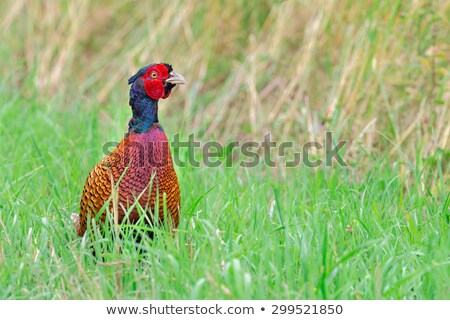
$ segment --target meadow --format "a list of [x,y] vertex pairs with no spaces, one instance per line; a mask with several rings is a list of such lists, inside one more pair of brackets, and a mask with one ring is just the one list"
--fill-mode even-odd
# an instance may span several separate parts
[[[450,249],[449,228],[450,206],[450,44],[450,2],[442,0],[428,1],[214,1],[201,3],[197,1],[45,1],[7,0],[0,3],[0,140],[0,299],[449,299]],[[235,164],[243,157],[237,153],[224,154],[222,160],[233,158],[235,166],[176,166],[182,194],[181,221],[175,236],[164,226],[155,229],[155,240],[145,239],[137,246],[134,231],[145,226],[124,226],[118,238],[114,230],[94,231],[81,240],[76,234],[69,215],[78,211],[81,192],[88,173],[103,156],[103,144],[123,138],[130,115],[127,79],[141,67],[160,60],[169,63],[189,81],[186,86],[176,88],[169,99],[160,102],[160,121],[169,137],[194,135],[199,142],[261,141],[268,131],[276,142],[292,141],[297,149],[283,157],[273,155],[276,165],[243,168]],[[340,154],[349,166],[323,165],[313,168],[301,164],[291,169],[285,163],[306,141],[324,142],[326,132],[333,132],[334,143],[347,141]],[[313,159],[324,159],[323,149],[315,151]],[[176,150],[184,160],[190,155],[184,150]],[[202,161],[201,149],[194,156]]]

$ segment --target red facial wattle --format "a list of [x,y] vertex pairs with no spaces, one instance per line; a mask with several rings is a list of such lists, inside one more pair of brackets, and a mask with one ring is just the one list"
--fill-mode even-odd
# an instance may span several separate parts
[[164,85],[162,81],[157,79],[153,79],[155,80],[145,80],[144,83],[144,88],[148,96],[152,99],[157,100],[161,99],[164,95]]
[[162,98],[167,98],[171,93],[165,94],[165,90],[163,81],[169,77],[169,73],[167,69],[164,64],[157,64],[147,70],[145,74],[141,77],[144,81],[144,88],[148,96],[154,100],[158,100]]

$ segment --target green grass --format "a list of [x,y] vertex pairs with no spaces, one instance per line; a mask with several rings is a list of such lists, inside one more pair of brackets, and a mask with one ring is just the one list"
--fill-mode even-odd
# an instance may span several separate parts
[[[448,278],[450,271],[449,229],[450,203],[450,114],[448,37],[450,5],[448,1],[273,1],[259,2],[258,6],[239,0],[227,3],[186,1],[157,2],[150,7],[134,1],[29,2],[13,0],[0,3],[0,71],[0,299],[373,299],[449,299]],[[156,241],[144,240],[145,253],[134,243],[132,227],[123,227],[120,239],[109,229],[82,239],[76,236],[69,214],[78,211],[81,192],[88,173],[103,156],[103,143],[122,139],[129,116],[127,78],[141,66],[156,61],[170,62],[190,83],[176,90],[160,107],[160,119],[168,135],[195,133],[202,143],[212,138],[222,141],[260,139],[269,130],[277,141],[293,141],[300,151],[302,143],[311,140],[322,142],[326,131],[334,132],[332,137],[349,141],[341,154],[350,167],[284,168],[283,159],[275,157],[277,168],[177,167],[182,195],[181,222],[174,237],[163,226],[156,231]]]
[[[1,191],[0,298],[88,299],[121,298],[189,299],[193,298],[268,299],[280,298],[293,299],[444,299],[449,298],[447,283],[449,267],[449,235],[448,230],[449,196],[443,177],[436,177],[436,190],[428,190],[421,184],[429,178],[429,170],[421,164],[406,171],[402,163],[390,163],[385,157],[374,158],[369,171],[359,173],[356,167],[320,167],[314,170],[304,167],[284,170],[270,170],[262,166],[253,169],[227,168],[178,168],[183,200],[181,222],[175,238],[162,228],[157,234],[157,241],[142,243],[148,250],[147,254],[140,254],[126,230],[122,240],[115,240],[112,232],[106,231],[106,237],[94,236],[93,240],[77,238],[69,217],[71,212],[76,212],[82,186],[89,170],[101,157],[102,128],[94,123],[95,116],[81,112],[79,103],[72,103],[65,113],[53,112],[53,101],[46,106],[1,92],[2,144]],[[98,252],[95,257],[90,253],[90,240]],[[111,133],[110,139],[120,139],[121,131]],[[121,252],[115,250],[116,241],[120,244]],[[120,126],[112,120],[111,127]]]

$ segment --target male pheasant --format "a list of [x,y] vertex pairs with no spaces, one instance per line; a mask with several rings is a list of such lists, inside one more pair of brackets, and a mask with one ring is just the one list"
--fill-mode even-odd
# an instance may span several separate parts
[[[149,65],[141,69],[127,81],[131,85],[129,103],[132,109],[132,117],[128,125],[128,132],[113,152],[108,155],[96,165],[87,178],[80,203],[80,214],[74,216],[75,227],[78,235],[82,236],[86,233],[88,219],[94,218],[109,199],[109,211],[113,213],[112,191],[117,186],[118,196],[118,222],[120,224],[129,211],[128,220],[134,224],[140,216],[135,204],[137,200],[151,221],[155,215],[159,215],[159,220],[164,221],[164,210],[170,218],[172,227],[176,228],[179,222],[180,196],[179,184],[173,165],[167,137],[159,123],[158,116],[158,100],[168,98],[176,84],[186,84],[184,77],[174,72],[171,65],[163,63]],[[103,223],[106,219],[106,209],[99,217]],[[154,213],[156,201],[159,206],[158,212]]]

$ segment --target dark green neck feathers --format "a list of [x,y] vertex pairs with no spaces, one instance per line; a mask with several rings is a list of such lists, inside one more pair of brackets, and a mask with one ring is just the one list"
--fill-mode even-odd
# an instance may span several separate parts
[[143,80],[139,77],[132,85],[130,91],[130,99],[129,103],[132,109],[133,114],[132,118],[129,122],[129,127],[128,134],[132,132],[141,133],[146,132],[153,124],[158,122],[158,100],[154,100],[149,97],[148,96],[143,88]]

